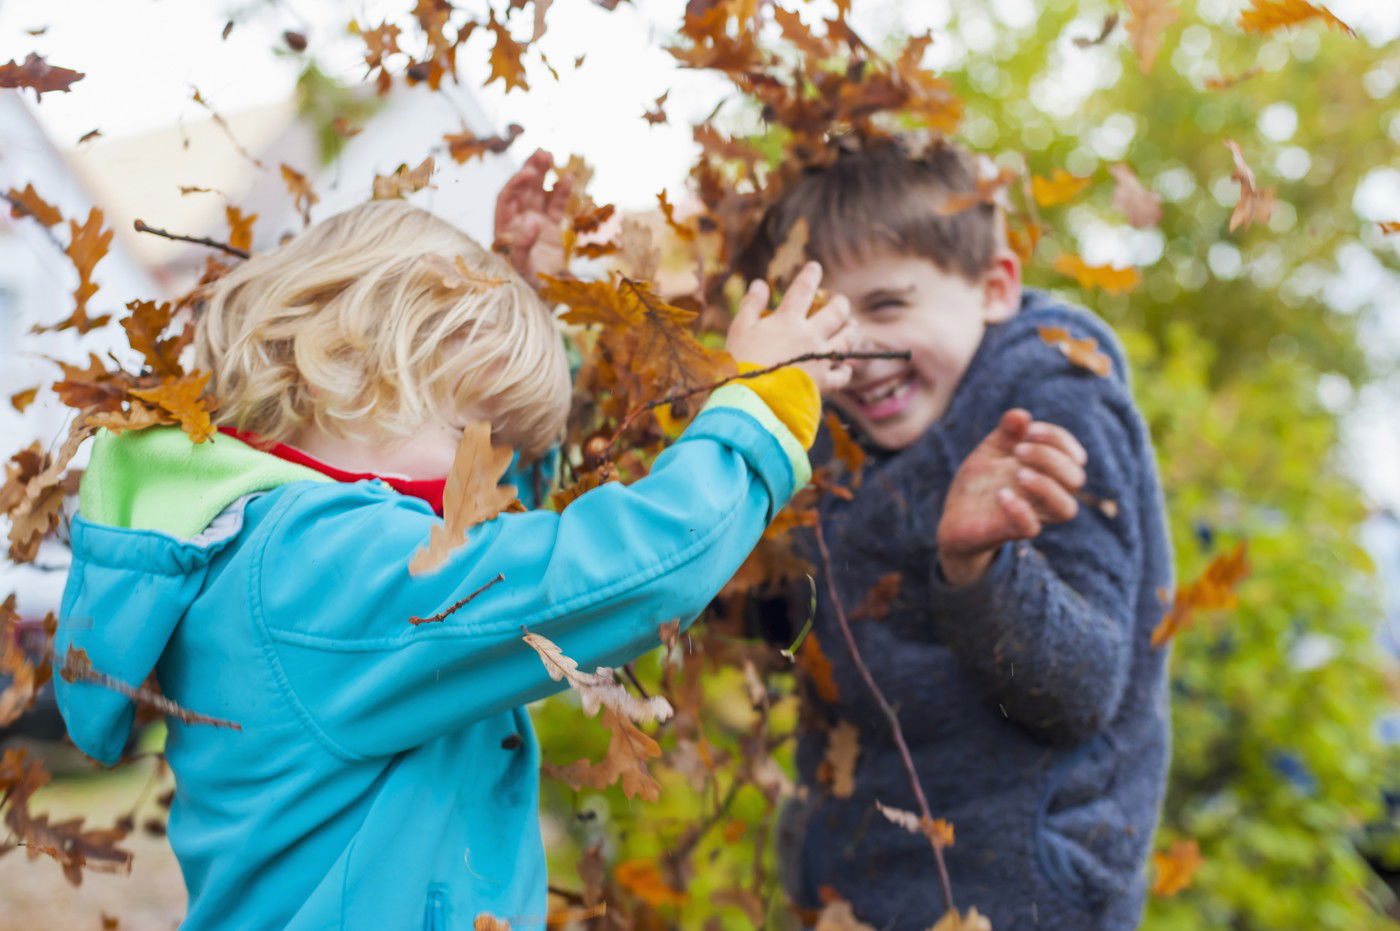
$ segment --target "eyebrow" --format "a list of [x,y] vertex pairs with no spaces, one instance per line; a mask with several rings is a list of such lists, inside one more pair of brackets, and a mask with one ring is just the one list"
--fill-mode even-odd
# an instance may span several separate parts
[[911,284],[902,288],[877,288],[865,293],[860,299],[860,303],[867,306],[883,299],[895,299],[906,300],[915,292],[915,286]]

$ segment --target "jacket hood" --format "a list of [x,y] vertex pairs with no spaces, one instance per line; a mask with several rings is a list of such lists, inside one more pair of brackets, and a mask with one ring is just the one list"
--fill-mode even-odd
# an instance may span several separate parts
[[[104,430],[95,438],[90,461],[79,490],[79,511],[72,523],[73,562],[64,596],[55,643],[56,661],[61,664],[71,648],[84,651],[96,671],[136,688],[148,680],[182,616],[201,591],[211,561],[243,528],[243,507],[251,496],[294,481],[326,481],[318,472],[274,457],[226,435],[197,446],[178,428],[155,428],[116,436]],[[134,702],[119,692],[87,682],[67,682],[55,676],[55,694],[72,740],[83,752],[105,764],[117,762],[126,746],[135,711]]]

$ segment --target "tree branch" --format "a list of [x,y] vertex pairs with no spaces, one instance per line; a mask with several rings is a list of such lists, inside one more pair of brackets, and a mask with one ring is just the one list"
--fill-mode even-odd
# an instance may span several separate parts
[[437,614],[427,617],[414,616],[409,619],[409,623],[415,625],[427,623],[442,622],[450,615],[463,607],[492,586],[504,580],[504,573],[498,573],[495,577],[470,594]]
[[204,246],[217,249],[229,254],[245,259],[251,257],[249,252],[209,238],[193,237],[174,233],[158,228],[150,226],[139,218],[134,221],[134,229],[138,232],[150,233],[165,238]]
[[[828,592],[847,646],[861,676],[887,720],[919,807],[920,817],[931,823],[933,817],[896,713],[881,691],[858,648],[834,582],[831,557],[824,538],[821,522],[814,524],[815,537],[822,561],[822,569]],[[950,912],[955,907],[949,878],[941,844],[929,839],[935,857],[945,906]]]

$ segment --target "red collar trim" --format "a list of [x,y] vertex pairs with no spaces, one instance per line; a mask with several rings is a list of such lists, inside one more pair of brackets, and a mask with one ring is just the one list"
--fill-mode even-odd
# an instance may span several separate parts
[[355,473],[342,470],[323,462],[292,446],[284,444],[269,444],[253,433],[222,425],[218,430],[222,433],[281,459],[309,468],[340,482],[350,483],[367,480],[380,480],[399,493],[425,500],[440,517],[443,513],[443,501],[446,479],[413,480],[401,477],[388,476],[371,473]]

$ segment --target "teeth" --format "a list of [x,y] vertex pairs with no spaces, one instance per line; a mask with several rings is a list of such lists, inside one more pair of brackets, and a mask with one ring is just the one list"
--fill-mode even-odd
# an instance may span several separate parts
[[908,379],[899,379],[873,391],[860,393],[856,396],[863,405],[873,405],[892,396],[907,384]]

